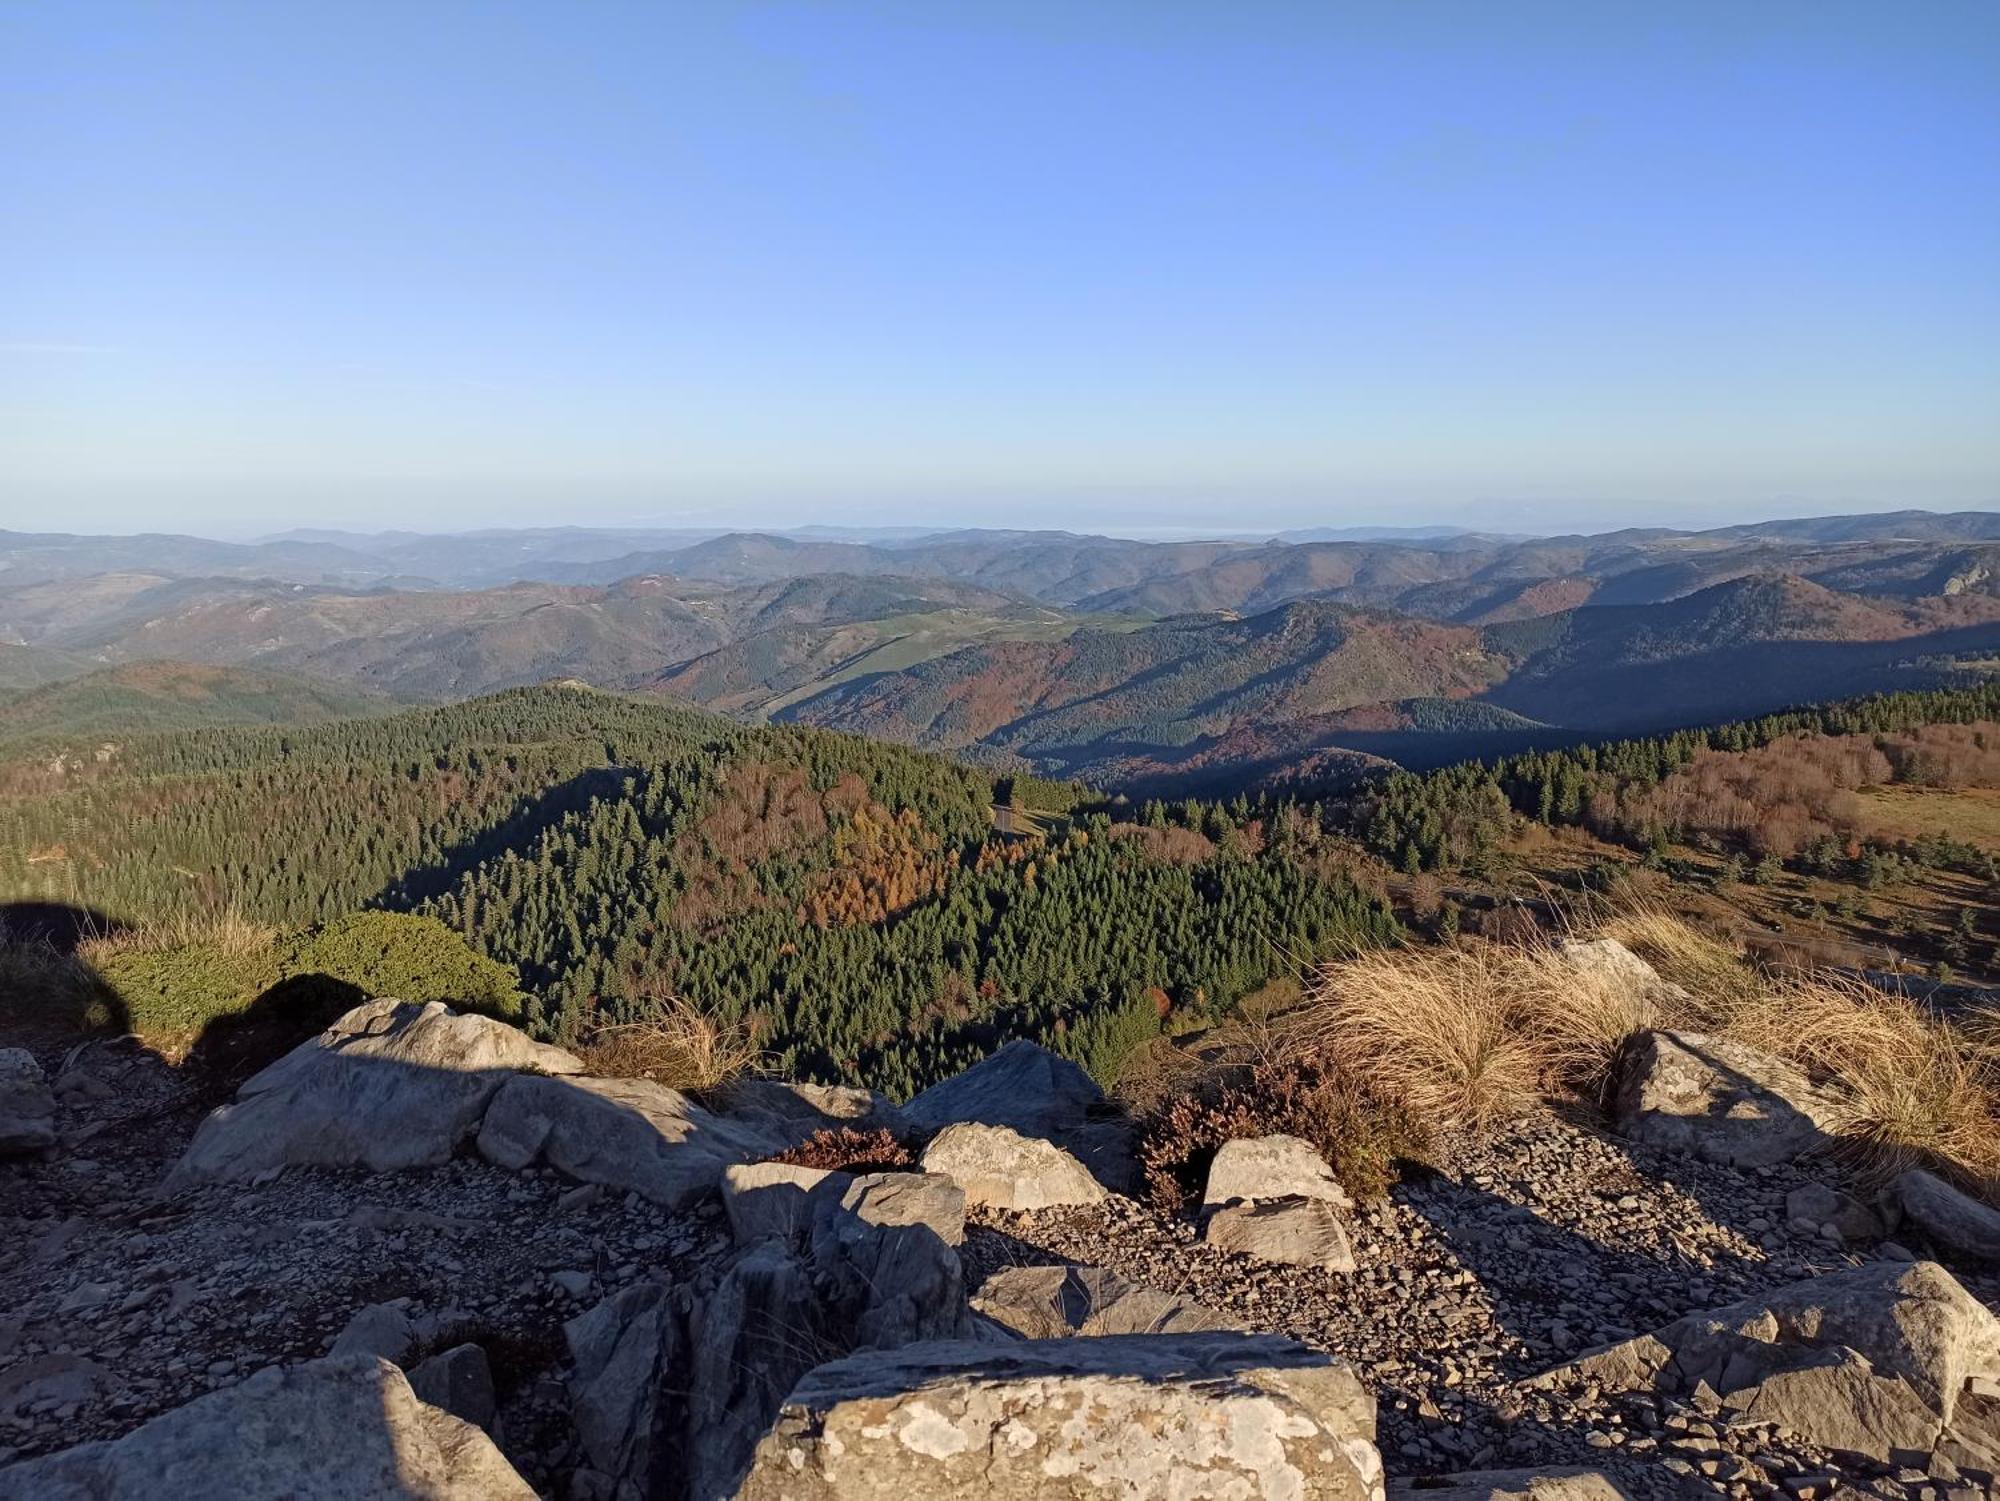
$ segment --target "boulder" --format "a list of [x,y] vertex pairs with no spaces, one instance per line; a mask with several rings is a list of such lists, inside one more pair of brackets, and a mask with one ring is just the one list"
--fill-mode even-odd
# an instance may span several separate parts
[[408,1378],[413,1392],[420,1401],[443,1410],[481,1429],[490,1429],[497,1410],[496,1395],[490,1364],[483,1348],[468,1341],[430,1357],[409,1370]]
[[1203,1206],[1218,1206],[1243,1201],[1260,1201],[1292,1197],[1322,1199],[1350,1208],[1352,1203],[1323,1158],[1310,1143],[1296,1136],[1276,1134],[1259,1138],[1226,1140],[1217,1150],[1207,1175]]
[[[1468,1472],[1458,1474],[1389,1480],[1387,1488],[1388,1501],[1633,1501],[1632,1493],[1603,1473],[1583,1468],[1547,1468]],[[1690,1494],[1705,1494],[1688,1486]],[[1655,1483],[1666,1478],[1662,1471]]]
[[722,1103],[723,1112],[784,1136],[789,1143],[803,1140],[819,1131],[844,1127],[863,1132],[886,1130],[899,1138],[911,1129],[901,1109],[884,1096],[867,1089],[750,1077],[738,1081],[729,1088]]
[[854,1180],[849,1174],[774,1162],[734,1163],[723,1170],[720,1184],[723,1203],[736,1245],[744,1248],[762,1239],[801,1240],[807,1236],[822,1203],[838,1201]]
[[1660,1017],[1683,1009],[1693,1000],[1685,989],[1663,978],[1652,965],[1616,939],[1602,938],[1589,940],[1565,939],[1557,947],[1557,955],[1587,982],[1627,996],[1633,1001],[1635,1015],[1656,1023]]
[[206,1181],[244,1181],[271,1170],[297,1165],[358,1166],[385,1171],[443,1163],[478,1129],[483,1114],[505,1081],[527,1068],[557,1076],[581,1071],[582,1063],[564,1051],[534,1042],[519,1030],[481,1016],[455,1013],[439,1001],[421,1005],[386,998],[368,1002],[344,1014],[325,1031],[268,1066],[239,1088],[235,1102],[211,1112],[167,1180],[170,1188]]
[[811,1269],[789,1247],[766,1240],[746,1251],[713,1292],[695,1301],[689,1317],[690,1354],[687,1378],[686,1443],[683,1450],[690,1501],[717,1501],[728,1496],[791,1386],[815,1365],[848,1349],[836,1314],[818,1297]]
[[235,1387],[216,1391],[160,1416],[115,1441],[93,1442],[0,1469],[0,1501],[151,1501],[163,1497],[288,1497],[295,1501],[398,1501],[534,1501],[535,1495],[480,1429],[416,1398],[400,1370],[376,1357],[356,1356],[265,1369]]
[[1886,1232],[1882,1220],[1873,1208],[1852,1195],[1824,1184],[1810,1183],[1790,1192],[1786,1200],[1787,1219],[1795,1226],[1811,1233],[1830,1235],[1840,1243],[1864,1243],[1881,1239]]
[[862,1175],[849,1181],[838,1203],[841,1210],[866,1223],[883,1226],[921,1226],[931,1230],[946,1246],[958,1246],[963,1242],[967,1198],[964,1190],[949,1176],[927,1172],[886,1172]]
[[1083,1125],[1088,1115],[1105,1103],[1102,1091],[1081,1067],[1034,1043],[1016,1039],[964,1071],[916,1095],[902,1111],[910,1125],[920,1131],[937,1131],[961,1121],[1008,1127],[1023,1134],[1048,1138]]
[[1127,1280],[1110,1271],[1096,1267],[1059,1265],[1008,1267],[988,1275],[971,1299],[972,1310],[1014,1337],[1039,1340],[1073,1336],[1096,1337],[1148,1334],[1176,1334],[1228,1330],[1237,1326],[1193,1300]]
[[1888,1204],[1924,1233],[1936,1247],[1956,1255],[1987,1262],[2000,1262],[2000,1212],[1960,1191],[1927,1170],[1914,1169],[1897,1176],[1884,1195]]
[[328,1348],[328,1356],[374,1356],[399,1366],[403,1365],[417,1346],[420,1335],[403,1302],[393,1302],[365,1306],[354,1314]]
[[1073,1155],[1045,1139],[1024,1135],[1006,1126],[966,1122],[947,1127],[930,1142],[921,1159],[924,1172],[946,1176],[963,1188],[968,1203],[1009,1210],[1028,1210],[1102,1202],[1107,1191]]
[[1585,1355],[1542,1380],[1586,1379],[1609,1389],[1690,1393],[1705,1382],[1733,1418],[1776,1425],[1816,1445],[1888,1464],[1923,1466],[1943,1438],[1952,1433],[1961,1396],[1971,1380],[1985,1384],[2000,1375],[2000,1322],[1939,1265],[1925,1262],[1873,1262],[1784,1287],[1768,1295],[1685,1317],[1645,1335]]
[[1733,1042],[1700,1034],[1655,1031],[1639,1035],[1630,1050],[1614,1107],[1618,1129],[1634,1140],[1695,1155],[1713,1163],[1742,1167],[1773,1166],[1830,1144],[1826,1124],[1834,1118],[1838,1102],[1831,1090],[1815,1085],[1789,1063]]
[[1226,1205],[1210,1214],[1203,1231],[1206,1243],[1217,1250],[1244,1255],[1262,1262],[1348,1272],[1356,1269],[1352,1249],[1341,1215],[1331,1202],[1317,1198],[1288,1198]]
[[33,1054],[18,1048],[0,1048],[0,1156],[25,1155],[44,1151],[56,1144],[54,1093]]
[[681,1415],[667,1395],[684,1354],[682,1311],[670,1289],[660,1282],[643,1282],[628,1288],[563,1325],[573,1367],[568,1386],[572,1419],[588,1473],[599,1479],[599,1492],[625,1501],[647,1501],[664,1482]]
[[726,1167],[782,1151],[783,1140],[757,1125],[709,1113],[677,1091],[649,1080],[551,1077],[521,1074],[508,1078],[491,1100],[477,1137],[478,1151],[495,1164],[516,1170],[540,1161],[584,1182],[636,1193],[662,1207],[679,1210],[718,1188]]
[[1024,1341],[1016,1343],[937,1342],[857,1355],[820,1366],[799,1380],[761,1443],[736,1495],[742,1501],[949,1501],[1044,1501],[1055,1496],[1284,1497],[1294,1501],[1368,1501],[1383,1488],[1371,1398],[1351,1370],[1295,1342],[1268,1336],[1213,1333]]
[[830,1207],[815,1220],[810,1257],[817,1287],[841,1352],[866,1347],[890,1347],[911,1341],[968,1337],[972,1332],[959,1255],[931,1225],[923,1222],[897,1223],[865,1218],[869,1203],[865,1179],[847,1195],[855,1204]]

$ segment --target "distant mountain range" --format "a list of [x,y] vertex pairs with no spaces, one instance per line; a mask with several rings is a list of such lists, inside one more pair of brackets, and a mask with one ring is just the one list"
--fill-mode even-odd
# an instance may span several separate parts
[[[151,726],[248,717],[312,717],[341,696],[434,702],[555,678],[689,699],[747,719],[791,720],[952,751],[985,762],[1141,785],[1331,776],[1369,756],[1423,764],[1496,747],[1713,720],[1812,699],[1965,678],[2000,661],[2000,513],[1908,513],[1758,523],[1693,533],[1658,529],[1527,540],[1451,532],[1324,540],[1149,542],[1048,532],[710,533],[557,529],[450,537],[302,532],[245,545],[172,537],[103,538],[0,533],[0,736],[82,722]],[[248,669],[271,680],[112,679],[100,670],[166,661]]]

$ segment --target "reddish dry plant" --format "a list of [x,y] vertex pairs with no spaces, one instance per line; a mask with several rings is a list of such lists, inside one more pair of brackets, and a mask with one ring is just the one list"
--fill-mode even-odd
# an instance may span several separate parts
[[909,1149],[885,1128],[867,1132],[844,1126],[825,1128],[770,1160],[790,1165],[820,1170],[865,1173],[903,1170],[911,1166],[914,1160]]
[[1428,1135],[1407,1112],[1301,1059],[1281,1058],[1224,1066],[1194,1081],[1190,1087],[1162,1101],[1141,1120],[1138,1157],[1148,1196],[1162,1213],[1178,1213],[1199,1194],[1216,1151],[1225,1141],[1285,1133],[1307,1140],[1324,1156],[1338,1181],[1358,1198],[1379,1198],[1397,1179],[1399,1162],[1422,1158],[1429,1145]]

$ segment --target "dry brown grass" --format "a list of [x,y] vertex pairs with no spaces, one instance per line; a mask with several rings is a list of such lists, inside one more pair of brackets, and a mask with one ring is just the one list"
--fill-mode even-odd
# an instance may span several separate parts
[[23,936],[11,933],[0,922],[0,1027],[64,1026],[88,1020],[94,1011],[101,1011],[101,989],[89,965],[42,936]]
[[1661,906],[1644,905],[1616,911],[1577,937],[1612,937],[1638,953],[1681,990],[1643,994],[1613,974],[1580,969],[1552,945],[1477,945],[1371,953],[1327,968],[1299,1024],[1308,1046],[1346,1076],[1363,1078],[1432,1127],[1485,1128],[1553,1098],[1602,1100],[1628,1037],[1651,1027],[1715,1033],[1791,1061],[1811,1075],[1838,1083],[1842,1104],[1832,1126],[1842,1157],[1865,1179],[1880,1182],[1911,1166],[1929,1166],[1980,1192],[2000,1188],[2000,1017],[1956,1025],[1911,1000],[1829,972],[1779,975],[1764,970],[1731,943],[1708,935]]
[[1328,1056],[1339,1073],[1366,1080],[1421,1120],[1443,1127],[1482,1128],[1531,1109],[1539,1098],[1547,1061],[1532,1011],[1523,1005],[1522,982],[1525,966],[1521,951],[1480,944],[1457,947],[1376,951],[1330,966],[1322,973],[1309,1013],[1301,1021],[1312,1047]]
[[651,1002],[651,1014],[641,1020],[598,1028],[578,1051],[590,1071],[598,1075],[651,1080],[688,1093],[710,1094],[758,1067],[763,1057],[746,1022],[723,1022],[678,997],[662,997]]
[[1758,998],[1740,1009],[1728,1030],[1735,1040],[1788,1059],[1810,1072],[1831,1077],[1841,1086],[1842,1103],[1832,1126],[1846,1158],[1865,1178],[1881,1182],[1912,1166],[1939,1170],[1977,1191],[1989,1192],[2000,1183],[2000,1072],[1994,1054],[1956,1026],[1905,996],[1881,992],[1855,979],[1822,973],[1771,981]]
[[233,907],[219,912],[199,912],[184,909],[141,924],[86,936],[77,944],[77,958],[97,968],[119,957],[194,949],[225,958],[248,958],[270,953],[278,938],[277,928],[251,920]]
[[1686,1023],[1712,1027],[1725,1026],[1738,1009],[1761,1001],[1766,981],[1739,946],[1702,931],[1657,901],[1637,897],[1623,902],[1596,926],[1592,936],[1612,938],[1646,959],[1666,980],[1683,988],[1696,1004],[1697,1012]]

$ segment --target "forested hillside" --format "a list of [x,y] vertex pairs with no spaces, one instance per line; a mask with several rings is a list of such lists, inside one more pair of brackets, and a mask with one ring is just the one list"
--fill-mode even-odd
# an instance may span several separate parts
[[788,1071],[908,1091],[976,1057],[1003,1035],[1037,1035],[1101,1072],[1144,1037],[1208,1021],[1252,990],[1340,949],[1393,937],[1390,916],[1319,859],[1309,823],[1200,804],[1117,827],[1103,814],[1021,815],[1011,836],[994,832],[993,785],[984,775],[926,754],[807,729],[743,729],[708,714],[574,689],[542,688],[384,718],[312,727],[199,731],[133,740],[105,758],[37,756],[0,764],[0,900],[72,903],[121,924],[183,911],[235,910],[255,921],[300,926],[369,906],[436,914],[522,977],[538,1031],[570,1040],[673,994],[725,1021],[743,1020]]

